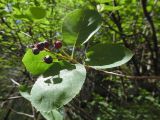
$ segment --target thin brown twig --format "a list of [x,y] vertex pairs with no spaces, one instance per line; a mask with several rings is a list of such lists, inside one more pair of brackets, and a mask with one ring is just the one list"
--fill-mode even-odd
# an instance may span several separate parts
[[125,78],[132,80],[146,80],[144,79],[148,80],[151,79],[160,80],[160,76],[137,76],[127,75],[119,73],[107,71],[93,68],[94,67],[88,66],[87,65],[85,66],[87,70],[93,70],[98,72],[102,72],[100,73],[107,75],[112,75],[120,77]]
[[28,114],[21,112],[15,111],[14,109],[10,108],[9,108],[11,111],[17,114],[25,116],[32,118],[33,118],[33,115]]
[[12,97],[6,98],[1,98],[0,101],[3,101],[16,99],[22,98],[22,96],[16,96]]
[[158,80],[159,79],[160,81],[160,76],[134,76],[122,74],[117,73],[108,71],[99,70],[97,70],[106,74],[112,75],[125,78],[133,80],[139,80],[148,79],[146,80],[150,79],[154,79]]
[[37,114],[35,109],[31,104],[32,108],[33,118],[33,120],[37,120]]

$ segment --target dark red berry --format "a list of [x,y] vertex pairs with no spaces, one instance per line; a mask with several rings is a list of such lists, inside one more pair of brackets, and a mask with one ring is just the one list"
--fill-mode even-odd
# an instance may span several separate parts
[[51,56],[47,55],[48,56],[45,56],[43,60],[44,60],[44,62],[48,64],[52,63],[53,59]]
[[62,41],[57,40],[54,42],[54,46],[56,49],[60,49],[62,46]]
[[44,44],[43,42],[38,42],[40,43],[35,44],[35,47],[39,49],[40,51],[44,50],[45,45]]
[[40,50],[37,48],[32,48],[32,51],[34,55],[35,55],[39,54]]
[[47,48],[49,47],[49,42],[47,41],[42,42],[44,43],[44,47]]

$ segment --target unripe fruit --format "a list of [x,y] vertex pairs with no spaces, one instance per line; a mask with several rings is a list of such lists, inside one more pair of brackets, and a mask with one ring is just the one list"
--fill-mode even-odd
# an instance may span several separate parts
[[57,39],[54,43],[54,47],[57,49],[60,49],[62,46],[62,42],[58,40]]
[[40,50],[37,48],[32,48],[32,51],[34,55],[35,55],[39,54]]
[[35,44],[35,47],[39,49],[40,51],[44,50],[45,45],[44,44],[43,42],[38,42],[40,43]]
[[49,42],[47,41],[42,42],[44,43],[44,47],[47,48],[49,47]]
[[44,57],[43,60],[45,63],[50,64],[52,63],[53,59],[51,56],[48,55]]

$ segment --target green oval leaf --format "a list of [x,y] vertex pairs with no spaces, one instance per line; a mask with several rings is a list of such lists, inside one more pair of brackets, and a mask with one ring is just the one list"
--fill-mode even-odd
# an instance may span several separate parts
[[97,11],[91,10],[85,10],[79,9],[77,10],[76,10],[67,15],[64,19],[62,27],[62,33],[64,42],[66,42],[68,44],[74,44],[76,43],[78,45],[88,41],[99,29],[101,25],[101,17]]
[[27,70],[34,75],[39,75],[43,73],[53,65],[53,63],[51,64],[46,64],[44,61],[43,63],[43,59],[46,55],[50,55],[54,57],[53,54],[50,53],[46,51],[42,51],[37,55],[35,55],[33,54],[31,49],[29,49],[24,56],[22,60]]
[[30,7],[30,11],[32,16],[36,19],[41,19],[45,17],[46,15],[46,10],[42,7]]
[[[79,93],[80,89],[81,89],[86,77],[86,71],[84,66],[79,64],[76,64],[76,69],[70,70],[64,70],[60,71],[59,77],[57,76],[53,76],[45,78],[41,76],[42,77],[39,77],[33,86],[31,92],[31,102],[34,107],[38,110],[41,111],[46,111],[44,112],[50,111],[53,109],[59,108],[60,107],[68,103],[69,102]],[[54,80],[56,80],[55,84],[54,81]],[[58,81],[60,82],[57,82]]]
[[98,44],[90,48],[87,54],[88,59],[89,58],[87,62],[86,60],[86,64],[88,64],[94,67],[94,68],[101,69],[111,68],[119,66],[126,63],[127,62],[132,58],[133,54],[130,50],[122,46],[115,44]]

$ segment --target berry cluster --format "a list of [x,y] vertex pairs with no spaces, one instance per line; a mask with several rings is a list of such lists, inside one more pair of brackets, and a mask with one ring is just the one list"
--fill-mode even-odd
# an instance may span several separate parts
[[[45,42],[40,42],[35,44],[32,46],[30,47],[32,47],[32,51],[34,55],[38,55],[40,52],[41,51],[45,49],[49,49],[50,44],[49,43],[48,41],[43,41]],[[44,57],[43,60],[44,62],[48,64],[52,63],[53,59],[51,56],[48,55]],[[62,46],[62,42],[58,40],[57,39],[54,43],[54,48],[56,49],[60,49]]]
[[37,55],[37,53],[38,55],[40,51],[44,50],[44,48],[48,48],[49,46],[49,42],[47,41],[43,41],[45,42],[40,42],[35,44],[35,45],[32,46],[32,50],[33,54]]

